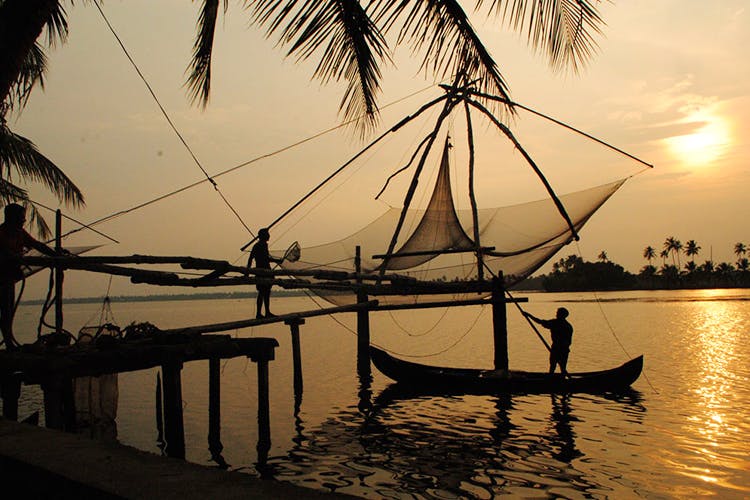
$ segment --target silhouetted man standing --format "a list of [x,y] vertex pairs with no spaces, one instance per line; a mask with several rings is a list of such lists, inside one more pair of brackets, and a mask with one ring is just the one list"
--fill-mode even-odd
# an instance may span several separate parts
[[4,211],[5,220],[0,226],[0,328],[7,351],[15,349],[19,346],[13,335],[13,318],[15,306],[15,283],[24,277],[18,260],[23,254],[26,249],[31,248],[48,255],[55,255],[55,251],[46,245],[33,238],[23,227],[26,220],[26,213],[24,207],[15,203],[5,206]]
[[[247,265],[248,269],[252,267],[252,262],[255,261],[255,268],[271,270],[271,262],[281,263],[283,259],[278,259],[271,257],[268,247],[268,242],[271,237],[267,228],[259,229],[258,236],[258,241],[253,247],[250,254]],[[263,318],[262,308],[265,304],[266,317],[271,317],[275,316],[269,310],[270,294],[272,285],[269,283],[256,283],[256,287],[258,294],[256,304],[256,318]]]
[[544,320],[537,318],[529,313],[523,313],[529,318],[551,331],[552,343],[550,350],[550,364],[549,373],[554,373],[556,365],[559,365],[563,375],[567,374],[566,368],[570,347],[572,341],[573,327],[567,320],[569,313],[566,308],[561,307],[557,309],[556,318],[549,320]]

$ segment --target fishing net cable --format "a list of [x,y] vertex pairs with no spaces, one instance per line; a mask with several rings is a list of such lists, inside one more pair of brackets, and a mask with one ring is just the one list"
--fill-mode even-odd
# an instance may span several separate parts
[[105,23],[111,32],[138,75],[143,82],[172,130],[186,149],[193,160],[205,177],[205,180],[211,183],[214,189],[226,205],[246,230],[252,235],[254,234],[247,225],[237,211],[221,191],[217,183],[208,173],[163,106],[155,92],[132,57],[119,36],[104,13],[100,5],[99,1],[94,1],[94,4],[101,15]]
[[[596,291],[592,290],[591,292],[595,299],[595,301],[608,328],[613,337],[624,353],[628,358],[632,358],[632,357],[619,338],[606,313],[603,308],[602,303]],[[651,382],[644,369],[642,371],[643,375],[648,384],[657,395],[658,391]],[[579,257],[582,258],[582,252],[579,244],[577,242],[576,245]]]

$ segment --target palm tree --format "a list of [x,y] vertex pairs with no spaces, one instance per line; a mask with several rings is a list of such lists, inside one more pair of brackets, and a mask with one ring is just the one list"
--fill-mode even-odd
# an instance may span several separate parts
[[[254,25],[265,30],[267,37],[276,37],[280,45],[288,48],[287,55],[302,60],[317,58],[317,65],[313,75],[324,83],[343,81],[348,83],[340,104],[344,120],[356,119],[363,134],[375,126],[378,118],[377,96],[380,90],[382,65],[391,63],[391,49],[386,38],[393,35],[395,46],[409,44],[414,52],[421,54],[421,69],[442,78],[451,75],[461,75],[463,83],[470,82],[481,92],[496,94],[505,99],[505,109],[512,112],[508,88],[495,62],[473,28],[466,12],[458,0],[391,1],[383,0],[327,0],[300,2],[293,0],[243,0]],[[571,68],[575,71],[589,60],[597,47],[594,35],[600,34],[603,21],[595,7],[599,0],[475,1],[472,9],[478,13],[488,4],[484,13],[500,18],[506,26],[527,34],[530,45],[547,53],[551,66],[556,69]],[[44,67],[32,54],[40,54],[36,40],[47,27],[49,42],[64,41],[67,34],[67,24],[62,0],[0,0],[0,100],[0,121],[5,127],[5,116],[15,103],[22,105],[35,83],[41,83]],[[214,31],[220,11],[228,11],[228,0],[201,0],[197,30],[187,82],[191,99],[203,106],[207,105],[210,93]],[[12,167],[24,178],[27,166],[14,161],[2,165],[3,175]],[[6,185],[2,196],[19,198],[22,191]],[[27,66],[35,61],[32,71]],[[54,166],[48,159],[45,165]]]
[[50,234],[49,228],[41,215],[30,202],[27,191],[15,183],[15,179],[23,179],[25,183],[32,182],[40,183],[57,197],[59,201],[78,208],[84,204],[84,197],[78,188],[64,173],[61,169],[39,152],[32,142],[12,132],[5,123],[0,123],[0,199],[3,205],[13,202],[18,202],[26,206],[30,221],[36,228],[38,235],[42,238],[47,238]]
[[747,247],[741,242],[739,242],[734,245],[734,253],[737,255],[738,261],[747,253]]
[[643,257],[648,260],[648,265],[651,265],[652,261],[655,257],[656,256],[656,252],[654,248],[649,245],[644,249],[643,253]]
[[694,257],[698,255],[701,249],[701,248],[696,241],[691,239],[686,244],[684,251],[685,255],[691,258],[691,262],[695,263],[694,262]]
[[677,257],[676,267],[679,269],[680,265],[679,254],[682,248],[682,243],[674,237],[669,237],[665,240],[664,247],[667,253],[672,255],[673,263],[675,265],[675,254]]
[[[318,59],[313,76],[324,83],[344,81],[348,83],[340,105],[345,120],[364,116],[361,127],[373,126],[377,120],[377,96],[380,90],[381,67],[392,62],[390,58],[392,50],[386,38],[391,38],[394,46],[407,44],[421,56],[421,69],[440,78],[461,73],[479,89],[509,99],[508,88],[496,63],[476,33],[466,11],[458,0],[389,1],[385,0],[326,0],[302,2],[294,0],[243,0],[243,5],[250,14],[252,24],[265,30],[267,37],[276,37],[279,45],[288,48],[287,55],[299,60]],[[546,52],[553,69],[571,68],[574,72],[589,60],[598,47],[593,36],[600,34],[604,22],[594,5],[600,0],[580,0],[492,1],[474,0],[471,4],[474,12],[498,18],[508,27],[526,34],[531,47]],[[3,0],[0,4],[0,101],[5,103],[35,42],[45,27],[53,34],[63,35],[68,31],[61,0]],[[215,28],[220,12],[228,10],[228,0],[201,0],[197,25],[197,31],[187,79],[190,98],[205,107],[210,96],[212,55]]]
[[663,264],[664,267],[666,264],[666,260],[669,256],[670,252],[668,249],[664,248],[660,253],[659,256],[662,258]]
[[[20,111],[24,106],[35,84],[43,85],[43,75],[46,68],[46,57],[42,48],[36,41],[44,26],[48,27],[48,41],[53,44],[56,40],[63,41],[68,33],[63,11],[58,2],[35,0],[22,1],[6,0],[0,3],[0,52],[4,53],[0,83],[0,90],[5,97],[0,103],[0,200],[4,205],[13,202],[18,202],[26,206],[31,222],[36,228],[39,236],[45,238],[50,234],[49,228],[42,216],[30,202],[27,191],[18,185],[18,181],[40,183],[57,197],[59,201],[76,208],[84,205],[84,197],[78,188],[57,165],[40,153],[31,141],[11,131],[7,125],[6,114],[14,110]],[[23,23],[9,22],[24,14],[35,19],[45,19],[43,23],[28,23],[24,30]],[[15,59],[12,54],[20,54],[25,50],[25,58]],[[16,76],[11,80],[11,73]]]

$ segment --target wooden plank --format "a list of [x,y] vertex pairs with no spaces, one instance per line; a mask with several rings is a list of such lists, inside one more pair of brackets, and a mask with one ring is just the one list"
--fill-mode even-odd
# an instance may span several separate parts
[[273,323],[281,322],[285,322],[296,319],[348,312],[353,312],[362,309],[366,309],[377,305],[378,301],[369,301],[362,304],[355,304],[314,310],[280,315],[269,318],[255,318],[215,324],[202,325],[164,330],[163,333],[168,334],[184,334],[189,335],[199,333],[207,333],[232,330]]
[[123,342],[101,349],[91,346],[73,346],[49,351],[29,352],[25,350],[10,352],[0,351],[0,375],[5,376],[11,373],[18,372],[24,383],[39,383],[63,373],[74,378],[141,370],[160,366],[168,360],[180,360],[184,362],[209,359],[213,357],[224,359],[242,356],[248,357],[255,361],[261,359],[270,360],[274,359],[274,350],[278,345],[278,340],[271,338],[257,338],[233,339],[228,336],[203,336],[191,339],[187,336],[174,336],[166,334],[161,336],[168,343],[156,344],[153,338],[147,338],[142,341]]

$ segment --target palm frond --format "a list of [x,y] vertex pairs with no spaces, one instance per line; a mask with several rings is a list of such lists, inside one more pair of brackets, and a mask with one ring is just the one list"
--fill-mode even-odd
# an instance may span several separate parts
[[[199,15],[197,23],[198,31],[194,42],[192,59],[188,69],[190,73],[187,79],[188,92],[191,102],[199,102],[201,106],[205,108],[209,101],[211,80],[211,65],[215,30],[219,7],[219,0],[204,0]],[[228,7],[228,0],[224,0],[224,14]]]
[[[526,33],[529,43],[536,49],[546,52],[552,69],[559,70],[569,68],[576,72],[588,62],[599,48],[593,36],[601,34],[602,28],[605,24],[594,4],[600,0],[535,0],[531,1],[517,0],[492,0],[490,8],[500,15],[507,25],[522,33]],[[477,0],[477,8],[481,7],[482,0]]]
[[74,207],[80,207],[85,204],[83,195],[76,185],[51,161],[39,152],[36,147],[31,141],[12,132],[5,123],[0,123],[0,177],[10,182],[14,173],[25,180],[40,183],[56,195],[60,201]]
[[0,200],[4,206],[11,203],[28,199],[28,194],[26,190],[5,179],[0,177]]
[[68,34],[68,27],[65,9],[62,7],[62,2],[57,1],[54,6],[46,23],[48,44],[53,47],[58,43],[62,44],[66,42]]
[[0,201],[3,206],[12,203],[21,203],[26,209],[30,224],[34,227],[39,238],[49,238],[51,234],[50,228],[45,220],[28,197],[28,192],[22,188],[0,177]]
[[44,218],[35,205],[30,200],[26,200],[21,204],[26,208],[27,216],[30,225],[36,228],[37,236],[42,239],[49,239],[52,235],[52,231]]
[[376,22],[381,23],[385,32],[398,28],[398,43],[409,42],[415,52],[424,52],[421,70],[434,72],[440,78],[462,74],[467,82],[476,81],[477,87],[484,91],[509,99],[508,88],[493,58],[478,36],[465,12],[457,0],[419,0],[411,2],[407,0],[397,2],[378,0],[374,6]]
[[317,54],[321,55],[313,75],[324,83],[346,80],[348,84],[339,108],[345,119],[359,119],[357,125],[363,135],[377,124],[378,114],[376,99],[380,86],[381,73],[380,66],[382,62],[390,62],[387,45],[379,30],[361,4],[354,0],[331,0],[323,1],[307,0],[302,2],[273,0],[249,0],[245,2],[251,10],[254,23],[265,27],[267,38],[278,33],[278,42],[284,46],[289,46],[288,55],[296,57],[298,61],[306,60]]
[[36,42],[26,57],[20,69],[19,76],[11,87],[5,103],[7,110],[12,111],[15,109],[22,110],[28,101],[33,87],[37,84],[44,89],[44,74],[47,68],[47,58],[42,47]]

